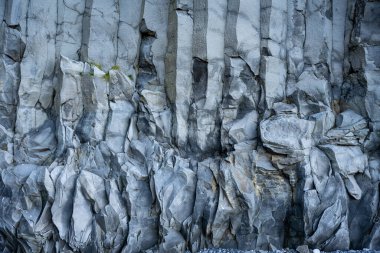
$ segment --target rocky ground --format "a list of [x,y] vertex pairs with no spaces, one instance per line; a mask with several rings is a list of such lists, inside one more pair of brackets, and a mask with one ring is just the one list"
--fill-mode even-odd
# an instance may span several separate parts
[[[287,249],[271,251],[255,250],[246,251],[230,249],[205,249],[198,252],[201,253],[306,253],[304,252],[300,252],[295,250]],[[380,251],[365,249],[363,250],[354,250],[340,251],[342,250],[335,251],[331,251],[331,253],[376,253]],[[310,252],[316,253],[323,252],[325,251],[322,251],[310,250]]]

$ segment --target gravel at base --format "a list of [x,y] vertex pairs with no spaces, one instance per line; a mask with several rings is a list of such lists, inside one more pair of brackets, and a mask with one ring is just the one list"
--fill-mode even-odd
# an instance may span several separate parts
[[[247,251],[232,249],[204,249],[198,252],[201,253],[298,253],[298,251],[291,249],[287,249],[271,251],[257,250],[253,250]],[[355,250],[343,251],[337,250],[339,251],[328,252],[331,253],[380,253],[380,251],[364,249],[365,250]],[[320,251],[321,253],[324,251]],[[312,250],[309,251],[312,252]]]

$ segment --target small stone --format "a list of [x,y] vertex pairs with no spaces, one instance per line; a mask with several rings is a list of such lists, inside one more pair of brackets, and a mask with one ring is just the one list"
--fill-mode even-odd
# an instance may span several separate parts
[[309,253],[309,250],[308,245],[300,245],[302,246],[299,246],[295,249],[300,253]]

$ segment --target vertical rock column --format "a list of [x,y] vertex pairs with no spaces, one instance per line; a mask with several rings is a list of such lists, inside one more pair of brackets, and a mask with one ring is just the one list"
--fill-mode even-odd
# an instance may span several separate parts
[[331,73],[332,93],[335,102],[340,96],[340,88],[343,82],[343,68],[345,43],[345,28],[347,13],[347,0],[341,0],[343,1],[336,0],[332,0],[332,11],[333,15],[332,20],[333,24],[332,31],[332,44],[331,67]]
[[[305,10],[306,0],[289,0],[287,3],[287,35],[286,44],[287,76],[286,95],[288,96],[294,85],[298,80],[304,68],[304,55],[305,29]],[[288,214],[286,223],[285,242],[285,247],[296,247],[303,241],[304,237],[303,197],[304,185],[305,170],[308,170],[309,166],[301,166],[304,164],[299,162],[300,159],[294,159],[299,160],[295,163],[291,162],[286,167],[286,172],[289,178],[289,181],[292,186],[292,203]],[[306,164],[309,162],[307,157],[304,162]],[[296,109],[294,103],[292,108]],[[296,110],[292,112],[298,112]]]
[[117,49],[117,58],[116,65],[121,67],[120,68],[126,71],[129,76],[130,74],[132,79],[136,80],[136,72],[138,60],[139,47],[141,38],[139,28],[143,13],[144,1],[140,0],[123,0],[119,2],[119,16]]
[[111,150],[116,153],[126,152],[132,137],[127,133],[128,129],[136,129],[136,116],[134,115],[137,105],[134,103],[132,98],[134,94],[137,75],[138,61],[139,52],[141,39],[140,28],[144,7],[144,1],[136,0],[128,0],[126,1],[118,1],[118,7],[115,7],[119,14],[119,21],[117,25],[117,33],[118,37],[116,43],[116,64],[108,71],[109,83],[109,94],[108,101],[110,110],[108,114],[107,124],[105,134],[106,141]]
[[117,52],[117,36],[114,35],[118,33],[119,13],[119,5],[118,0],[107,1],[95,0],[86,0],[86,9],[84,15],[82,37],[81,60],[100,65],[106,71],[116,64]]
[[288,2],[287,37],[287,60],[288,82],[293,83],[297,82],[299,77],[303,70],[304,66],[304,53],[305,31],[305,8],[306,0],[292,0]]
[[306,29],[305,52],[305,63],[309,65],[315,65],[320,68],[321,74],[326,75],[330,69],[332,44],[332,2],[325,0],[312,1],[314,2],[306,1]]
[[60,68],[62,72],[58,105],[59,110],[58,114],[59,120],[57,132],[58,132],[58,150],[57,148],[58,155],[63,153],[68,148],[76,148],[79,144],[78,138],[74,136],[74,131],[83,113],[83,101],[81,85],[81,73],[83,73],[85,64],[81,62],[71,61],[67,57],[62,57],[60,64]]
[[[160,238],[159,229],[159,215],[158,202],[154,187],[158,184],[153,177],[153,169],[157,169],[159,163],[153,153],[154,145],[146,136],[161,141],[170,136],[171,119],[165,92],[165,57],[167,41],[167,29],[169,5],[169,0],[162,0],[158,1],[145,1],[140,5],[131,2],[124,7],[135,8],[135,12],[139,7],[141,15],[138,28],[139,40],[136,63],[138,69],[136,79],[133,75],[130,81],[135,82],[136,91],[134,95],[126,91],[128,103],[136,102],[136,112],[131,119],[127,136],[126,154],[119,154],[125,161],[121,168],[126,172],[126,188],[124,194],[128,204],[129,224],[129,232],[126,245],[124,247],[124,252],[138,252],[146,250],[158,244]],[[119,125],[117,116],[114,120],[115,126]],[[121,110],[129,107],[121,106]],[[132,45],[132,55],[135,49]],[[126,115],[126,111],[119,116]],[[140,138],[140,134],[145,137]],[[161,157],[161,153],[156,155]]]
[[[380,3],[377,1],[359,1],[349,2],[349,21],[352,22],[350,33],[345,32],[348,45],[346,57],[346,65],[345,72],[348,76],[341,88],[342,96],[341,107],[350,107],[356,112],[369,119],[369,133],[366,138],[363,149],[368,153],[370,181],[367,179],[358,181],[360,187],[363,191],[362,200],[350,203],[353,213],[349,215],[350,227],[350,237],[353,248],[372,248],[376,249],[380,247],[379,241],[380,237],[379,212],[379,195],[378,181],[380,180],[379,170],[380,124],[380,63],[379,59],[380,55]],[[366,215],[355,215],[355,210],[361,210]],[[377,208],[363,207],[369,203],[373,203]]]
[[260,76],[264,83],[265,97],[265,101],[268,109],[272,109],[274,102],[280,102],[284,99],[286,84],[286,66],[285,62],[286,52],[285,42],[287,33],[287,1],[273,0],[261,0],[261,48],[263,56],[261,62]]
[[[56,63],[58,67],[55,70],[59,83],[56,88],[57,92],[56,107],[58,119],[56,123],[57,125],[57,137],[58,141],[57,154],[61,154],[69,147],[74,147],[73,135],[76,124],[72,125],[75,122],[70,122],[80,116],[83,109],[81,101],[80,79],[84,69],[83,63],[70,62],[71,60],[78,61],[80,58],[80,52],[82,44],[82,31],[83,25],[82,23],[85,10],[85,1],[82,1],[78,4],[71,2],[60,0],[57,6],[58,10],[57,23],[56,52]],[[69,106],[73,106],[71,110]]]
[[[94,0],[86,0],[82,24],[81,60],[86,62],[84,71],[80,75],[80,91],[82,98],[83,111],[79,121],[75,128],[75,134],[81,143],[89,143],[94,146],[104,139],[109,116],[110,106],[108,99],[111,68],[115,66],[117,58],[118,40],[117,36],[118,32],[119,16],[119,0],[106,1]],[[124,146],[119,144],[118,146]]]
[[172,105],[173,113],[173,130],[172,134],[176,145],[181,149],[185,149],[188,145],[188,139],[189,131],[188,127],[189,109],[191,100],[192,82],[192,56],[193,24],[193,18],[191,15],[193,6],[192,1],[176,1],[175,4],[171,4],[169,16],[169,27],[168,31],[169,37],[166,62],[166,90],[169,101]]
[[225,43],[225,78],[223,90],[223,99],[221,111],[222,120],[221,127],[221,141],[223,150],[231,150],[235,144],[244,143],[255,144],[257,119],[258,116],[257,109],[260,98],[260,87],[255,78],[259,75],[260,55],[260,0],[228,1],[228,8],[226,20]]
[[[85,1],[76,2],[72,1],[59,0],[57,6],[57,10],[58,14],[57,19],[57,25],[56,48],[56,60],[60,60],[60,55],[62,55],[76,61],[80,60],[80,50],[82,42],[82,30],[83,26],[82,22],[85,9]],[[56,72],[58,72],[60,68],[56,68]]]
[[204,154],[214,152],[220,150],[220,126],[219,105],[222,99],[223,76],[224,70],[224,38],[227,9],[227,1],[223,0],[213,1],[204,1],[196,0],[194,3],[194,21],[193,44],[193,79],[192,100],[190,112],[190,125],[191,131],[190,140],[190,146],[193,151],[200,152]]
[[[165,57],[167,45],[167,37],[169,10],[169,0],[163,0],[159,1],[145,1],[143,19],[140,25],[141,41],[139,55],[139,72],[137,77],[136,86],[141,95],[140,106],[141,112],[138,122],[139,128],[147,135],[153,136],[160,141],[169,141],[171,136],[171,112],[167,100],[167,96],[165,92],[165,74],[166,72]],[[149,117],[149,120],[144,119]]]
[[[340,66],[336,65],[332,68],[332,61],[343,57],[342,46],[342,39],[339,35],[342,31],[339,25],[344,23],[344,1],[339,2],[343,5],[341,11],[333,11],[333,1],[306,1],[305,11],[306,33],[304,48],[305,67],[296,84],[297,96],[296,102],[301,116],[315,121],[316,126],[313,132],[314,141],[323,145],[322,136],[337,123],[333,109],[331,84],[335,82],[339,88],[339,80],[342,80]],[[345,192],[353,189],[346,182],[347,174],[339,171],[335,157],[331,156],[328,148],[317,145],[321,150],[313,148],[305,161],[306,165],[304,166],[305,176],[304,194],[303,199],[305,241],[311,245],[330,251],[340,248],[349,249],[348,214],[348,207],[349,195]],[[332,141],[331,149],[340,150],[339,141]],[[306,96],[311,96],[311,101],[307,102]],[[351,146],[344,151],[348,154]],[[349,155],[345,158],[349,161]]]
[[25,47],[25,45],[21,37],[21,33],[18,28],[20,19],[20,7],[21,3],[18,1],[3,1],[0,5],[0,16],[1,20],[0,29],[0,140],[0,168],[4,169],[12,163],[13,155],[13,138],[16,118],[17,100],[18,96],[17,95],[20,79],[20,63],[22,59]]
[[[290,62],[289,73],[288,94],[297,106],[301,117],[307,117],[315,113],[314,117],[320,120],[321,116],[326,117],[328,116],[334,120],[331,108],[331,87],[330,83],[331,71],[332,30],[332,18],[331,1],[296,1],[293,6],[292,10],[295,22],[291,28],[291,35],[288,36],[289,40],[289,45],[288,58]],[[311,97],[311,101],[307,101],[307,96]],[[323,111],[323,114],[318,115],[316,114]],[[293,44],[295,48],[289,47]],[[304,60],[299,59],[303,56]]]
[[[19,98],[19,102],[17,112],[15,143],[17,147],[17,152],[15,156],[16,161],[20,163],[23,162],[40,164],[46,161],[55,150],[55,126],[49,115],[53,104],[55,64],[55,48],[57,28],[57,1],[24,1],[22,7],[20,1],[7,1],[12,2],[12,6],[17,11],[23,10],[22,17],[23,37],[25,37],[26,47],[24,56],[21,65],[21,79],[18,92]],[[19,2],[19,6],[13,6]]]
[[[380,20],[379,16],[380,12],[380,2],[370,2],[366,4],[364,12],[364,17],[361,24],[361,35],[362,41],[360,46],[362,54],[361,61],[361,68],[364,72],[364,77],[367,83],[367,88],[365,100],[365,106],[367,114],[370,119],[370,128],[373,130],[369,137],[369,141],[366,146],[369,150],[374,151],[379,148],[380,142],[380,88],[379,84],[380,76],[380,31],[379,33],[380,25]],[[355,57],[351,59],[355,62]]]

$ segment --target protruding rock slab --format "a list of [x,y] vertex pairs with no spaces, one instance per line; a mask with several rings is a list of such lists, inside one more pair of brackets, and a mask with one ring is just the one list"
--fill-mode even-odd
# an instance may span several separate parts
[[275,152],[282,154],[288,154],[304,152],[313,146],[312,134],[315,124],[313,121],[303,120],[305,119],[300,119],[295,115],[277,115],[265,120],[260,123],[260,130],[261,138],[263,142],[264,146],[270,149]]

